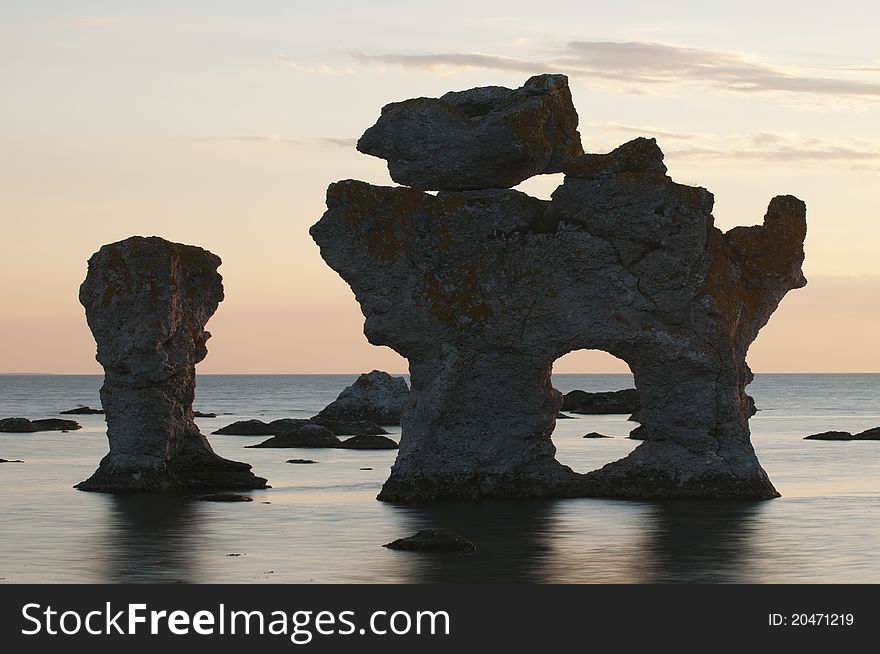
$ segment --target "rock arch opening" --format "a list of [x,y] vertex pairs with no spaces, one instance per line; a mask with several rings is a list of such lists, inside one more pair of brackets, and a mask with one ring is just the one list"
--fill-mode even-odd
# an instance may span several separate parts
[[626,456],[639,442],[628,437],[640,426],[637,420],[640,405],[633,377],[626,363],[610,354],[597,350],[578,350],[565,355],[553,363],[552,384],[562,395],[562,406],[551,438],[556,448],[556,459],[576,472],[583,473],[598,469],[610,462]]

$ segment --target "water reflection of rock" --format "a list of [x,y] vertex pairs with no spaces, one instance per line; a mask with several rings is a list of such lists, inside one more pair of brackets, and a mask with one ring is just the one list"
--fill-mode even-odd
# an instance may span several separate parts
[[645,583],[746,583],[754,580],[753,569],[759,557],[753,539],[762,507],[761,502],[718,501],[666,501],[655,504],[651,523],[647,526],[646,541],[647,546]]
[[410,583],[501,583],[505,582],[526,583],[546,582],[547,562],[552,553],[551,533],[556,521],[556,500],[505,501],[486,500],[478,502],[441,502],[430,504],[394,507],[400,512],[400,533],[393,534],[394,538],[411,535],[422,529],[435,528],[446,529],[475,543],[477,550],[472,554],[395,552],[395,564],[404,569],[404,575]]
[[124,495],[112,495],[108,497],[108,515],[106,532],[97,546],[100,552],[95,558],[103,567],[104,583],[154,583],[197,582],[196,565],[201,516],[195,503],[187,499],[170,496]]

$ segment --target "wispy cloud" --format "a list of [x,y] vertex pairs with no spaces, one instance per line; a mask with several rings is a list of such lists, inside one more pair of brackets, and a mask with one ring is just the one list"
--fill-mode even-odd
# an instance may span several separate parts
[[[666,141],[681,141],[678,145],[664,149],[667,156],[674,159],[727,160],[734,159],[785,162],[791,164],[816,165],[842,164],[857,167],[867,164],[880,163],[880,140],[853,138],[804,137],[795,134],[761,131],[745,135],[726,136],[695,132],[683,132],[607,122],[589,124],[595,131],[616,134],[657,137],[662,147]],[[622,137],[613,137],[612,142],[618,142]]]
[[351,53],[354,58],[364,64],[395,65],[434,70],[453,70],[457,68],[478,68],[533,73],[546,71],[566,73],[572,77],[613,81],[642,87],[678,84],[702,84],[740,93],[782,93],[843,98],[880,99],[880,82],[875,75],[866,75],[877,71],[875,64],[842,68],[822,68],[823,74],[816,74],[817,66],[787,66],[769,63],[746,53],[704,49],[653,42],[572,41],[559,48],[554,55],[539,61],[483,53],[379,54]]
[[316,63],[312,62],[308,63],[295,61],[289,55],[283,54],[278,54],[274,57],[280,61],[288,68],[296,73],[321,75],[330,76],[346,76],[355,74],[355,72],[351,67],[343,66],[345,67],[334,66],[324,63]]
[[346,138],[319,136],[317,137],[289,137],[274,135],[240,135],[222,138],[222,140],[234,142],[258,144],[292,146],[317,145],[328,145],[345,148],[355,148],[357,138]]

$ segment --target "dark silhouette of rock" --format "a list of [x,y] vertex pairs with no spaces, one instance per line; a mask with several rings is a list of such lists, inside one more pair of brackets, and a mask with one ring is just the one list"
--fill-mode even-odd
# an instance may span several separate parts
[[598,439],[611,438],[613,437],[596,432],[589,432],[583,436],[583,438],[594,439]]
[[24,461],[22,460],[8,460],[0,458],[0,463],[24,463]]
[[502,87],[482,87],[459,92],[450,92],[439,98],[417,98],[384,106],[378,122],[365,132],[357,144],[358,151],[388,160],[389,174],[395,182],[421,189],[458,190],[512,187],[537,174],[561,172],[569,161],[583,152],[577,127],[578,117],[572,101],[567,78],[563,75],[538,75],[528,80],[521,88],[514,90]]
[[557,420],[562,419],[574,419],[573,416],[569,416],[565,414],[562,413],[558,413],[556,417]]
[[311,421],[326,427],[338,436],[349,435],[382,435],[390,433],[383,428],[375,423],[363,420],[337,420],[329,418],[324,418],[319,415],[311,418]]
[[398,444],[393,440],[385,436],[377,435],[358,435],[343,441],[338,447],[346,449],[369,449],[373,450],[378,449],[398,449]]
[[395,540],[382,546],[394,550],[428,552],[463,552],[470,553],[476,550],[474,543],[458,535],[443,529],[425,529],[418,532],[412,536]]
[[253,501],[253,498],[249,496],[232,493],[218,493],[214,494],[206,495],[196,498],[200,501],[221,502],[249,502]]
[[218,417],[216,413],[203,412],[197,411],[193,411],[194,418],[214,418]]
[[250,465],[221,458],[213,450],[194,422],[192,407],[195,385],[195,364],[204,359],[210,334],[203,328],[223,298],[219,257],[201,248],[168,242],[160,237],[133,237],[103,247],[89,259],[88,274],[80,289],[80,301],[85,308],[88,323],[97,343],[97,359],[106,372],[100,399],[105,410],[110,451],[102,460],[95,474],[77,486],[80,490],[111,492],[177,492],[263,488],[267,481],[252,474]]
[[319,462],[309,459],[291,459],[286,461],[286,463],[295,464],[315,464]]
[[32,433],[44,431],[71,431],[78,430],[82,428],[80,424],[72,420],[50,419],[30,420],[25,418],[11,417],[13,418],[0,419],[0,432],[11,433]]
[[280,431],[271,438],[258,444],[247,446],[251,448],[328,448],[340,447],[342,442],[329,429],[302,419],[297,426],[289,422],[284,430]]
[[[553,496],[770,498],[778,495],[751,447],[748,422],[753,406],[744,389],[753,378],[745,360],[747,349],[788,291],[806,285],[801,269],[806,225],[804,203],[790,195],[772,198],[762,224],[723,232],[713,226],[713,196],[705,189],[677,184],[667,176],[662,153],[653,139],[638,138],[606,154],[585,154],[565,166],[565,181],[546,202],[512,190],[490,188],[495,182],[487,175],[483,190],[431,194],[409,188],[375,186],[350,179],[332,184],[327,191],[327,211],[311,231],[325,261],[350,284],[365,316],[364,331],[370,343],[389,346],[409,360],[411,387],[398,456],[378,498],[396,501],[487,497]],[[624,458],[583,476],[556,461],[551,435],[563,399],[549,382],[553,362],[571,350],[601,349],[625,361],[632,370],[642,405],[640,416],[648,438]],[[395,129],[389,115],[385,130]]]
[[562,410],[578,414],[630,414],[640,409],[640,402],[638,392],[635,388],[617,391],[592,393],[579,390],[571,391],[563,396]]
[[104,411],[101,409],[93,409],[87,406],[82,406],[73,409],[59,412],[59,414],[64,415],[103,415]]
[[866,440],[880,440],[880,427],[878,427],[855,434],[843,431],[829,431],[811,435],[804,437],[805,440],[845,441]]
[[269,426],[269,424],[257,419],[251,419],[247,420],[234,422],[211,433],[221,435],[244,435],[248,436],[255,435],[273,435],[276,433],[273,428]]
[[385,372],[374,370],[369,373],[361,374],[353,384],[342,391],[336,400],[323,409],[313,420],[319,424],[327,420],[351,422],[366,421],[381,425],[393,425],[400,424],[401,416],[408,402],[409,390],[403,377],[393,377]]
[[633,413],[629,416],[627,420],[629,421],[636,422],[640,422],[640,416],[638,411]]
[[633,429],[628,436],[629,439],[636,440],[647,440],[648,438],[647,430],[644,425],[640,425],[640,426]]

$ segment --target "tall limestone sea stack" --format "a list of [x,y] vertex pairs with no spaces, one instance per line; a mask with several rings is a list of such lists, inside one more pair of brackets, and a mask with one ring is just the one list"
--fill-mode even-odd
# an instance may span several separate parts
[[217,455],[194,423],[192,407],[195,387],[195,365],[207,356],[206,340],[211,336],[204,328],[223,297],[222,279],[217,270],[221,258],[201,248],[169,242],[160,238],[135,236],[103,247],[89,259],[88,274],[80,290],[80,303],[85,307],[87,320],[97,343],[97,359],[106,372],[100,397],[105,411],[110,450],[91,477],[77,485],[80,490],[108,492],[177,492],[265,488],[266,480],[254,475],[249,464],[227,460]]
[[[754,406],[744,389],[753,377],[744,359],[749,346],[786,293],[807,283],[801,271],[806,224],[804,203],[791,196],[777,196],[770,203],[762,225],[721,232],[713,224],[713,195],[704,189],[675,184],[666,173],[662,152],[653,139],[638,138],[606,154],[582,154],[575,111],[564,75],[540,75],[517,90],[490,87],[391,104],[358,144],[359,150],[388,159],[392,178],[415,188],[375,186],[350,179],[332,184],[327,191],[327,211],[311,231],[325,261],[350,284],[366,318],[364,331],[371,343],[391,347],[410,361],[411,403],[403,416],[400,453],[378,498],[395,501],[503,496],[708,497],[770,498],[778,495],[752,450],[748,421]],[[647,438],[630,455],[593,472],[580,475],[557,461],[551,436],[562,399],[549,380],[554,360],[577,349],[602,349],[629,363],[642,403],[640,418]],[[530,175],[563,169],[565,181],[546,202],[509,188]]]

